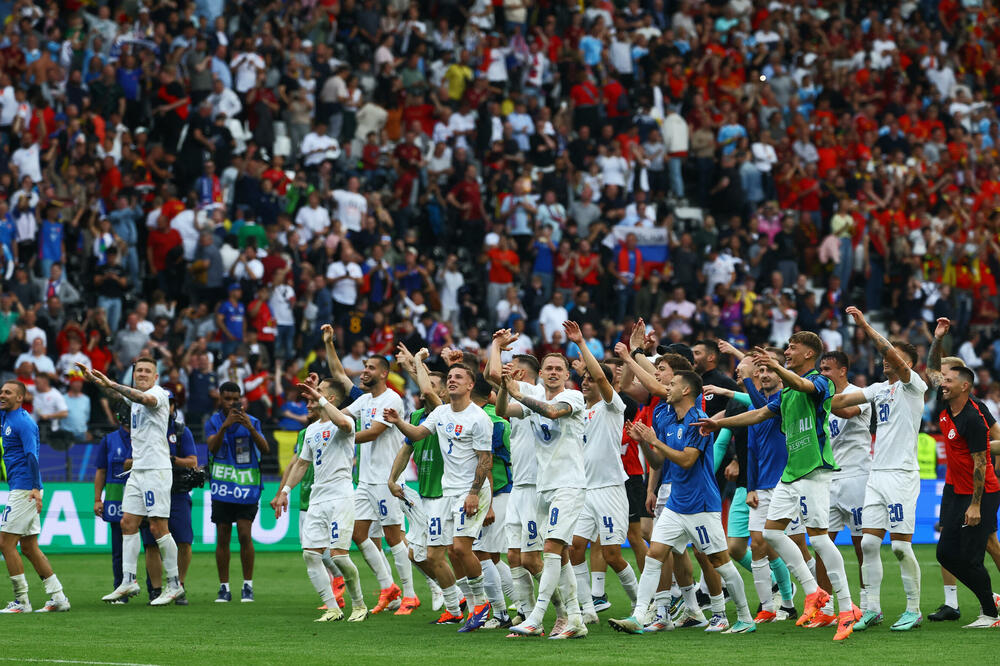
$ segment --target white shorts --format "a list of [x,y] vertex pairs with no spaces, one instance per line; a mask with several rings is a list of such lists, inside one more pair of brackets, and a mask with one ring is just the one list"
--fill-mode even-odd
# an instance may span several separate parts
[[327,548],[341,550],[350,550],[354,521],[354,504],[352,496],[316,503],[311,503],[307,512],[303,530],[300,535],[301,544],[303,548]]
[[307,514],[307,510],[300,510],[298,516],[298,525],[300,537],[301,541],[301,536],[304,532],[305,523]]
[[162,518],[169,518],[171,505],[171,488],[173,479],[172,470],[132,470],[126,482],[122,502],[122,511],[132,515]]
[[595,543],[599,540],[602,545],[622,545],[626,539],[628,523],[628,500],[624,485],[585,490],[585,506],[577,521],[574,534]]
[[538,524],[536,510],[538,503],[536,487],[532,485],[513,486],[506,509],[505,524],[508,549],[515,549],[524,552],[537,552],[542,550],[543,542],[539,535]]
[[31,490],[13,490],[9,492],[6,504],[0,517],[0,532],[3,532],[20,536],[31,536],[40,534],[40,516],[36,503],[30,498]]
[[[750,507],[748,526],[749,531],[763,533],[769,510],[774,489],[757,490],[758,502],[758,508]],[[800,517],[795,517],[785,528],[784,533],[788,535],[803,534],[804,530]]]
[[426,504],[431,501],[423,498],[414,490],[404,485],[403,491],[407,501],[401,503],[402,510],[407,520],[406,540],[413,551],[415,561],[420,562],[426,560],[427,526]]
[[505,520],[511,494],[506,492],[492,497],[492,508],[495,518],[491,525],[483,525],[476,540],[473,545],[473,550],[488,553],[502,553],[506,551],[506,543]]
[[667,483],[662,483],[658,489],[656,503],[654,509],[654,518],[658,518],[661,514],[670,495],[671,489],[671,484]]
[[862,515],[862,526],[866,529],[880,529],[899,534],[913,534],[915,529],[915,511],[920,489],[920,480],[919,471],[888,470],[873,470],[869,475],[865,493]]
[[583,510],[585,502],[585,490],[581,488],[562,488],[538,493],[537,519],[542,528],[542,536],[544,540],[554,540],[567,544],[571,543],[577,521]]
[[466,516],[463,506],[468,493],[457,495],[448,495],[429,501],[426,508],[428,519],[427,546],[431,547],[452,545],[454,538],[460,537],[477,538],[491,503],[491,495],[487,485],[480,491],[478,508],[474,516]]
[[843,478],[834,478],[831,483],[829,533],[835,535],[845,528],[849,528],[852,537],[860,536],[862,532],[862,510],[865,503],[867,476],[855,476]]
[[767,516],[767,520],[776,520],[789,519],[793,521],[800,518],[806,528],[826,530],[829,524],[830,510],[830,487],[833,471],[825,469],[818,469],[791,483],[779,482],[773,491]]
[[728,550],[728,545],[721,518],[721,512],[702,512],[694,514],[680,514],[665,508],[655,523],[651,537],[651,542],[661,543],[670,547],[677,553],[684,553],[688,544],[692,544],[700,551],[708,555]]
[[403,515],[399,500],[389,492],[388,484],[377,484],[359,483],[355,491],[355,520],[377,522],[380,526],[395,525],[401,525],[403,521]]

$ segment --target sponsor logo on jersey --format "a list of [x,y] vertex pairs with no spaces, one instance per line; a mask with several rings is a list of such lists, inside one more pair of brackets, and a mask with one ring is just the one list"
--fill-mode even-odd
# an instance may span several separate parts
[[948,433],[948,439],[953,439],[955,438],[957,433],[954,429],[950,429]]
[[11,426],[9,425],[8,424],[4,432],[4,436],[10,436],[12,432]]
[[453,423],[448,423],[446,427],[446,432],[448,433],[452,433],[455,429],[455,424]]

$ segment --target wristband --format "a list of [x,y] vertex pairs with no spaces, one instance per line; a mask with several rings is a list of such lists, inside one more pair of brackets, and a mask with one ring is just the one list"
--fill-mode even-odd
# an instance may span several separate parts
[[292,489],[290,486],[286,485],[282,488],[282,493],[287,494],[285,495],[290,495]]
[[634,359],[636,354],[640,353],[644,355],[646,354],[642,348],[638,348],[636,349],[635,349],[630,352],[630,356]]
[[318,403],[320,406],[325,408],[329,403],[328,399],[324,397],[320,397]]

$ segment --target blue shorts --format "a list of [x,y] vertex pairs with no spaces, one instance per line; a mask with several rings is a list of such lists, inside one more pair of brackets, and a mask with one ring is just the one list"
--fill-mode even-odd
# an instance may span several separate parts
[[[171,495],[171,507],[168,522],[168,528],[176,543],[193,544],[192,509],[192,501],[189,493],[177,493]],[[156,540],[146,524],[140,530],[144,546],[151,547],[156,546]]]
[[749,523],[749,507],[746,503],[747,491],[745,487],[736,488],[728,513],[727,530],[727,536],[733,538],[750,538]]

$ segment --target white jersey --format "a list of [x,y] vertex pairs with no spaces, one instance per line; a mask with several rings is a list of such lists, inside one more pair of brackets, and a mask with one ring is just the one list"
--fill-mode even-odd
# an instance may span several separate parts
[[871,470],[896,470],[919,471],[917,456],[917,444],[927,385],[916,371],[911,370],[909,383],[898,381],[894,383],[882,382],[863,388],[865,397],[873,402],[877,421],[877,427],[872,466]]
[[621,459],[621,446],[623,434],[625,404],[617,392],[613,392],[613,397],[610,403],[600,400],[591,407],[586,408],[584,415],[585,433],[583,437],[584,447],[584,463],[588,490],[612,486],[622,486],[627,478]]
[[131,403],[131,431],[133,470],[168,470],[172,468],[167,437],[169,414],[169,398],[165,389],[160,386],[153,386],[144,393],[156,397],[156,404],[150,408],[138,402]]
[[345,433],[328,420],[311,423],[306,429],[299,457],[314,464],[314,479],[310,496],[310,503],[318,503],[335,499],[353,497],[352,469],[353,465],[355,431]]
[[443,460],[442,490],[444,496],[467,494],[474,480],[477,465],[478,451],[492,452],[492,440],[493,422],[482,408],[471,402],[466,408],[457,412],[453,410],[450,404],[443,404],[434,409],[425,420],[424,425],[436,429]]
[[376,439],[360,445],[359,482],[371,484],[386,484],[397,453],[403,444],[403,435],[395,426],[385,421],[383,411],[387,408],[393,409],[401,416],[404,412],[403,401],[397,393],[388,388],[375,398],[371,393],[365,393],[343,411],[360,421],[360,431],[370,429],[373,423],[382,423],[388,426]]
[[[839,418],[831,413],[829,419],[833,456],[841,471],[834,472],[834,478],[845,478],[868,475],[871,468],[871,436],[869,427],[871,419],[871,404],[867,402],[859,406],[862,413],[850,419]],[[860,387],[849,383],[842,392],[846,394],[862,391]]]
[[[537,478],[537,458],[535,450],[535,439],[530,422],[529,410],[522,408],[525,418],[509,418],[511,426],[510,443],[513,484],[518,486],[535,485]],[[519,381],[519,387],[522,395],[544,399],[544,387]],[[511,398],[510,405],[521,405]]]
[[535,436],[536,452],[538,468],[536,484],[538,492],[568,488],[584,489],[587,485],[583,459],[583,446],[585,402],[582,393],[576,390],[564,390],[550,400],[541,399],[550,404],[566,403],[572,407],[572,413],[560,419],[549,419],[533,412],[530,416],[530,423]]

